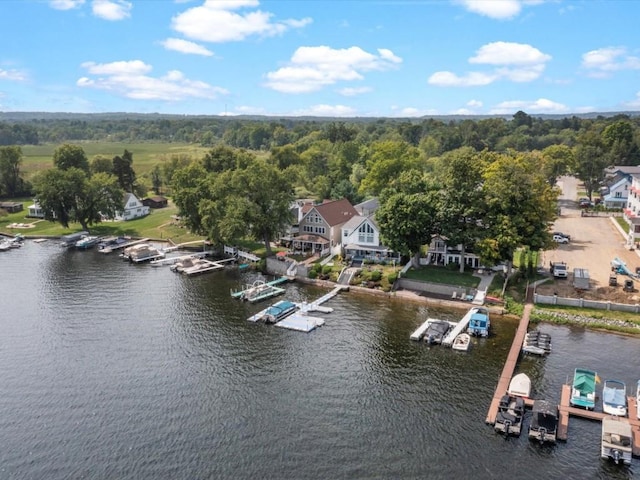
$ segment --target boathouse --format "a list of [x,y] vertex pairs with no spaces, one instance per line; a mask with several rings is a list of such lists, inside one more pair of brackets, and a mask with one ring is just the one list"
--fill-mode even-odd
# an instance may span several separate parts
[[2,209],[8,212],[9,213],[15,213],[23,210],[23,204],[19,202],[0,202],[0,209]]
[[164,208],[168,206],[168,200],[165,196],[156,196],[148,197],[142,200],[143,205],[153,209],[157,209]]

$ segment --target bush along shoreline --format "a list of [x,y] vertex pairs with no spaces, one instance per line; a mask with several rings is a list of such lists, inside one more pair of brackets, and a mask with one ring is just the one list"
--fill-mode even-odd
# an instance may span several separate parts
[[598,329],[627,334],[640,335],[640,323],[628,320],[599,317],[594,317],[582,314],[577,314],[569,312],[562,312],[535,308],[532,312],[532,321],[581,326],[592,329]]

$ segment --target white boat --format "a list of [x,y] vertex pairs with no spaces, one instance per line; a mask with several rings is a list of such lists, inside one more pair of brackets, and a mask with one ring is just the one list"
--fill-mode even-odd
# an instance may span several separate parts
[[452,349],[462,351],[468,351],[470,347],[471,343],[471,338],[469,334],[462,332],[456,336],[452,345]]
[[165,252],[149,244],[144,243],[140,243],[125,249],[121,256],[131,262],[136,263],[153,260],[158,258],[162,258],[165,256]]
[[62,236],[60,240],[61,240],[60,245],[63,247],[71,247],[75,246],[77,241],[78,241],[83,237],[89,235],[89,231],[81,231],[78,232]]
[[531,388],[531,380],[527,375],[523,373],[519,373],[513,377],[509,385],[507,392],[509,395],[514,396],[526,398],[530,398]]
[[79,240],[75,243],[75,247],[79,249],[88,249],[92,247],[97,244],[100,240],[101,239],[97,236],[85,235]]
[[603,392],[602,396],[603,404],[603,411],[608,414],[623,417],[627,416],[626,386],[623,381],[613,380],[605,380],[603,387]]
[[617,464],[621,462],[626,465],[630,465],[632,457],[632,428],[628,421],[619,417],[612,417],[606,416],[602,421],[601,454],[601,458],[613,460]]
[[636,394],[636,404],[637,410],[636,415],[637,419],[640,419],[640,381],[639,379],[637,383]]

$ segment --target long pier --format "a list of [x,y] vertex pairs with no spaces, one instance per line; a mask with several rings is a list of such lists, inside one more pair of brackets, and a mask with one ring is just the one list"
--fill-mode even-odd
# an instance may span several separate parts
[[451,329],[443,339],[441,343],[445,346],[451,347],[456,337],[462,332],[466,330],[472,316],[477,310],[476,306],[472,308],[470,308],[460,321]]
[[523,314],[515,334],[512,345],[506,360],[493,397],[486,419],[486,423],[491,424],[495,423],[496,418],[501,397],[507,392],[509,384],[513,376],[528,328],[530,316],[533,307],[533,303],[526,303],[524,309]]

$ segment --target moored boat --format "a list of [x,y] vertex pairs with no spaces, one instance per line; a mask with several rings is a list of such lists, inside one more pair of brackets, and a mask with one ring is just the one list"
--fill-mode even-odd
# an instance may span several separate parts
[[487,308],[481,307],[473,307],[473,312],[470,317],[468,326],[467,331],[468,334],[473,336],[488,337],[489,334],[490,324],[489,312]]
[[87,249],[91,248],[95,245],[101,240],[98,236],[85,235],[79,240],[75,243],[75,247],[79,249]]
[[575,368],[572,386],[570,399],[569,401],[571,406],[584,408],[589,410],[593,410],[595,406],[595,398],[597,373],[588,369]]
[[519,436],[521,432],[523,418],[524,414],[525,406],[523,398],[506,394],[501,399],[499,405],[494,428],[497,431],[509,435]]
[[286,300],[282,300],[275,303],[266,309],[260,319],[264,320],[267,323],[276,323],[297,310],[298,310],[298,305],[292,302]]
[[443,339],[448,332],[451,328],[451,324],[447,321],[434,319],[428,326],[425,332],[424,337],[424,341],[430,344],[441,344]]
[[558,406],[546,400],[535,400],[532,409],[532,416],[529,428],[529,438],[537,440],[541,443],[556,443],[558,419]]
[[460,351],[465,351],[469,350],[471,343],[471,338],[469,334],[462,332],[456,336],[452,345],[452,349]]
[[125,249],[121,256],[125,259],[129,260],[130,262],[137,263],[153,260],[159,258],[163,258],[165,255],[164,251],[160,250],[152,245],[144,243],[140,243],[132,246]]
[[516,396],[526,398],[530,398],[531,388],[531,380],[525,373],[520,373],[515,375],[510,382],[507,393],[512,396]]
[[606,416],[602,421],[601,454],[601,458],[613,460],[617,464],[621,462],[626,465],[630,465],[632,457],[632,428],[628,421],[619,417],[612,417]]
[[77,241],[78,241],[83,237],[89,235],[89,231],[82,231],[76,232],[71,234],[65,235],[60,238],[60,245],[63,247],[71,247],[75,246]]
[[525,353],[529,353],[539,355],[544,355],[551,352],[551,338],[549,334],[534,330],[526,334],[523,345],[522,350]]
[[617,380],[611,380],[609,379],[604,382],[602,394],[603,407],[603,411],[608,414],[612,415],[625,417],[627,413],[626,386],[624,382]]
[[636,416],[640,421],[640,380],[638,380],[636,387]]

